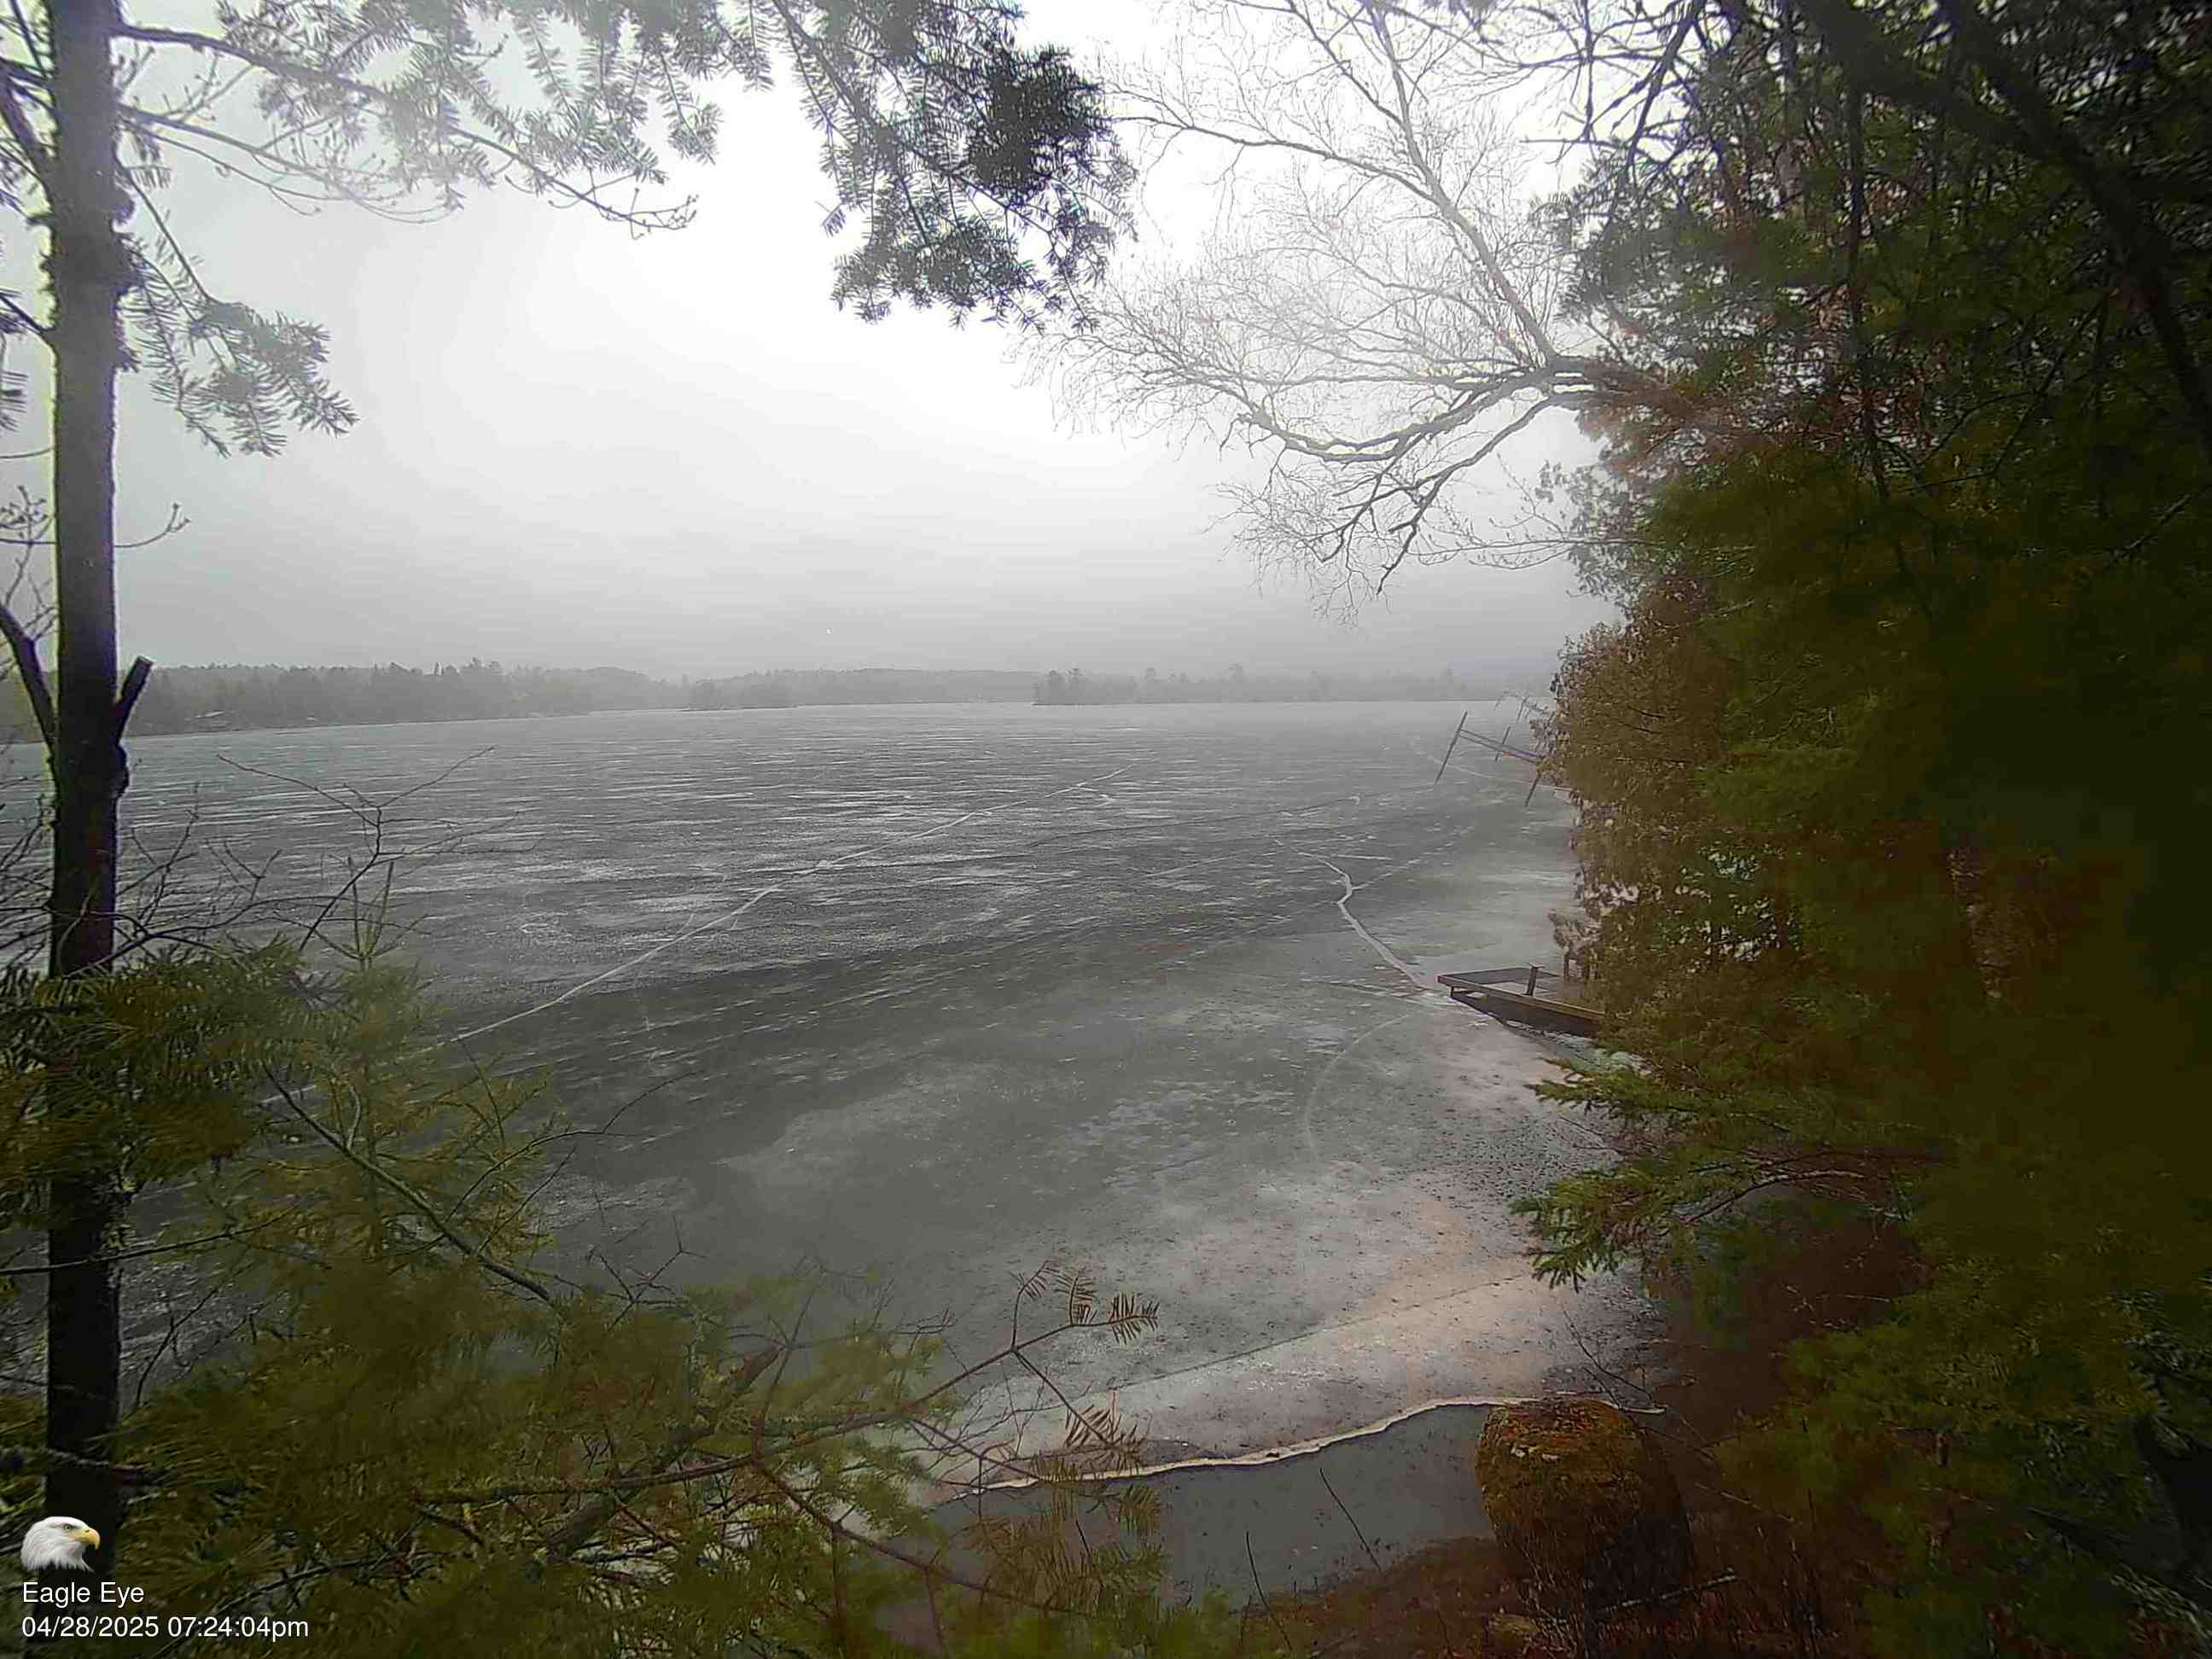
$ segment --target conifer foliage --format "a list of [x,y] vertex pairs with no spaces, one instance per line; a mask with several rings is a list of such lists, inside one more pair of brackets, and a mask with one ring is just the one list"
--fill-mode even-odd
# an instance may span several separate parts
[[1847,1218],[1900,1238],[1917,1266],[1915,1288],[1795,1355],[1798,1397],[1733,1449],[1739,1471],[1779,1508],[1869,1515],[1890,1538],[1892,1588],[1867,1608],[1887,1651],[1988,1651],[1997,1626],[2080,1652],[2113,1650],[2148,1618],[2201,1640],[2212,1622],[2212,957],[2201,847],[2212,798],[2200,763],[2212,732],[2212,440],[2203,368],[2212,342],[2212,104],[2198,9],[2015,1],[1705,7],[1688,1],[1615,20],[1642,118],[1549,212],[1572,270],[1571,307],[1679,398],[1584,411],[1607,464],[1579,488],[1583,574],[1626,611],[1570,651],[1558,683],[1551,770],[1573,790],[1596,982],[1631,1063],[1593,1067],[1550,1092],[1611,1115],[1631,1152],[1620,1168],[1571,1179],[1530,1206],[1555,1276],[1635,1259],[1726,1301],[1733,1275]]
[[[132,1247],[161,1276],[161,1295],[136,1297],[126,1412],[101,1464],[131,1496],[128,1577],[154,1607],[283,1631],[329,1654],[890,1653],[876,1617],[885,1603],[925,1597],[953,1653],[1228,1653],[1237,1622],[1224,1610],[1162,1607],[1146,1493],[1079,1479],[1129,1456],[1131,1432],[1104,1408],[1068,1416],[1066,1449],[1030,1462],[1054,1499],[1033,1522],[994,1521],[961,1540],[928,1518],[917,1495],[957,1465],[1004,1479],[1007,1422],[982,1394],[1001,1370],[1034,1379],[1051,1347],[1079,1332],[1127,1342],[1155,1324],[1158,1309],[1055,1256],[1010,1290],[1016,1324],[999,1351],[948,1367],[939,1327],[887,1328],[869,1284],[806,1270],[730,1288],[677,1287],[668,1269],[623,1273],[547,1235],[538,1201],[597,1128],[568,1122],[531,1080],[489,1078],[429,1045],[431,1006],[374,917],[357,908],[345,924],[254,951],[172,951],[97,975],[0,982],[0,1204],[10,1229],[40,1220],[57,1174],[90,1158],[136,1196],[161,1194],[171,1223]],[[27,1522],[57,1451],[36,1447],[45,1401],[21,1386],[0,1393],[0,1514]],[[172,1632],[133,1650],[190,1652],[203,1645]]]

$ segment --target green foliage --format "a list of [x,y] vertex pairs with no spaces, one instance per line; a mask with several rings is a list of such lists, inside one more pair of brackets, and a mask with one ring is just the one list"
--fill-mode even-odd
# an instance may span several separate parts
[[149,958],[127,975],[57,981],[15,967],[0,972],[0,1113],[9,1129],[0,1139],[0,1226],[45,1225],[44,1192],[55,1176],[109,1170],[127,1189],[143,1188],[239,1151],[261,1127],[254,1097],[262,1069],[292,1042],[301,990],[296,952],[277,944],[244,954],[207,959],[173,951]]
[[1583,896],[1614,1044],[1637,1061],[1593,1066],[1545,1093],[1613,1116],[1631,1150],[1619,1169],[1573,1177],[1528,1206],[1557,1277],[1632,1259],[1696,1285],[1710,1306],[1833,1206],[1902,1235],[1922,1278],[1881,1316],[1800,1347],[1792,1404],[1732,1449],[1738,1474],[1780,1507],[1860,1508],[1894,1547],[1895,1590],[1867,1610],[1887,1651],[1935,1655],[1981,1649],[1990,1607],[2069,1651],[2112,1650],[2146,1609],[2185,1625],[2212,1603],[2199,1507],[2212,1429],[2212,911],[2202,866],[2212,590],[2209,447],[2193,416],[2189,367],[2212,343],[2203,214],[2167,214],[2154,273],[2071,150],[2022,136],[2045,101],[2096,167],[2130,170],[2148,200],[2177,156],[2205,149],[2203,64],[2130,13],[2014,4],[1993,48],[1912,9],[1751,9],[1686,64],[1679,153],[1595,173],[1553,215],[1580,257],[1578,303],[1633,331],[1692,404],[1725,398],[1734,420],[1659,408],[1607,416],[1609,477],[1583,494],[1586,577],[1626,611],[1569,653],[1548,737],[1582,811]]
[[[837,257],[833,298],[872,320],[899,302],[1030,323],[1061,309],[1104,269],[1133,172],[1115,144],[1098,90],[1057,49],[1018,44],[1018,9],[1000,0],[846,0],[755,6],[699,0],[610,6],[573,0],[397,4],[324,3],[221,8],[211,33],[118,19],[118,49],[144,55],[118,90],[125,237],[127,365],[146,370],[155,393],[216,451],[275,453],[293,428],[343,431],[356,415],[327,382],[323,329],[216,294],[171,193],[177,167],[205,160],[227,180],[258,185],[290,208],[339,201],[404,221],[457,211],[470,191],[504,184],[647,231],[684,225],[692,204],[641,199],[671,183],[662,149],[692,164],[715,161],[720,139],[717,85],[768,86],[779,63],[798,88],[823,141],[822,162],[839,198],[825,228],[834,234],[857,214],[861,236]],[[50,31],[25,11],[13,14],[8,122],[0,137],[0,203],[41,225],[53,173]],[[29,314],[15,306],[0,313],[0,332],[29,327]]]
[[[1672,1272],[1754,1265],[1742,1245],[1772,1223],[1746,1206],[1771,1190],[1812,1193],[1904,1227],[1932,1278],[1887,1324],[1822,1345],[1801,1366],[1808,1396],[1768,1449],[1826,1502],[1867,1501],[1915,1565],[1913,1598],[1884,1614],[1899,1651],[1950,1652],[1994,1599],[2057,1641],[2112,1639],[2127,1604],[2110,1586],[2140,1553],[2105,1540],[2141,1534],[2160,1504],[2131,1440],[2138,1423],[2186,1414],[2203,1433],[2211,1370],[2197,1358],[2153,1376],[2146,1352],[2212,1352],[2212,1223],[2196,1172],[2212,1165],[2206,1122],[2189,1104],[2212,1092],[2204,1030],[2207,963],[2190,816],[2157,795],[2203,793],[2172,768],[2194,715],[2165,656],[2136,684],[2100,694],[2116,674],[2098,636],[2124,636],[2125,606],[2141,605],[2138,638],[2163,634],[2177,599],[2208,621],[2203,586],[2117,578],[2086,591],[2080,569],[2002,570],[1931,629],[1900,599],[1867,611],[1845,559],[1821,569],[1818,607],[1801,591],[1802,565],[1769,575],[1731,557],[1700,571],[1711,598],[1686,621],[1665,594],[1635,606],[1622,633],[1588,641],[1561,681],[1560,763],[1587,807],[1582,857],[1619,1043],[1641,1063],[1595,1068],[1547,1093],[1615,1114],[1636,1147],[1621,1169],[1574,1178],[1534,1205],[1552,1273],[1571,1275],[1632,1255]],[[1732,535],[1810,533],[1765,490],[1743,490]],[[1662,717],[1623,738],[1625,706]]]
[[[111,1452],[133,1481],[123,1576],[158,1607],[308,1620],[318,1651],[378,1656],[432,1651],[889,1653],[874,1613],[912,1595],[950,1540],[927,1516],[920,1480],[973,1429],[971,1395],[990,1360],[947,1376],[934,1332],[884,1328],[862,1287],[805,1272],[732,1288],[671,1288],[608,1272],[581,1274],[538,1224],[532,1201],[581,1138],[531,1082],[458,1070],[437,1058],[422,983],[388,957],[370,918],[349,957],[313,970],[296,948],[167,957],[63,985],[19,976],[0,983],[0,1086],[18,1115],[0,1186],[12,1220],[33,1220],[48,1172],[89,1154],[143,1190],[166,1186],[170,1224],[134,1249],[168,1264],[170,1296],[201,1310],[134,1364],[147,1383]],[[1224,1610],[1162,1607],[1147,1493],[1075,1477],[1127,1454],[1128,1433],[1103,1413],[1071,1424],[1070,1447],[1040,1465],[1054,1501],[1035,1523],[981,1528],[961,1542],[973,1571],[939,1577],[969,1653],[1227,1653],[1235,1637]],[[1049,1316],[994,1358],[1027,1368],[1041,1344],[1081,1328],[1128,1340],[1154,1324],[1158,1311],[1054,1258],[1022,1288]],[[39,1401],[10,1391],[3,1424],[19,1446],[40,1439]],[[11,1515],[36,1503],[36,1454],[0,1486]],[[1080,1509],[1097,1547],[1072,1555],[1065,1533]]]

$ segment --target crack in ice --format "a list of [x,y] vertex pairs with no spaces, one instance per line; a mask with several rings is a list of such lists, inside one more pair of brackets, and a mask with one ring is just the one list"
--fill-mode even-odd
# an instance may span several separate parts
[[1353,895],[1394,872],[1386,870],[1364,883],[1355,884],[1348,874],[1335,862],[1318,854],[1285,847],[1285,850],[1321,863],[1335,873],[1342,883],[1344,890],[1334,902],[1348,925],[1379,957],[1402,975],[1417,989],[1425,994],[1433,992],[1435,988],[1378,939],[1351,911],[1347,902]]
[[1430,1006],[1425,1003],[1371,1025],[1331,1059],[1309,1090],[1301,1115],[1301,1129],[1312,1160],[1317,1168],[1322,1164],[1313,1122],[1314,1111],[1321,1091],[1339,1065],[1364,1042],[1383,1030],[1417,1016],[1431,1012]]
[[[545,1012],[692,939],[736,921],[766,899],[786,890],[787,882],[777,882],[757,890],[739,905],[665,939],[541,1002],[427,1046],[424,1051],[473,1039]],[[1085,791],[1103,796],[1094,786],[1134,769],[1132,763],[1057,789],[964,813],[939,823],[819,860],[798,871],[789,880],[797,881],[836,870],[856,860],[1015,808]],[[1337,863],[1322,855],[1285,847],[1287,850],[1323,864],[1337,875],[1346,889],[1335,904],[1349,926],[1381,957],[1425,995],[1436,990],[1364,926],[1347,907],[1351,896],[1434,854],[1400,863],[1357,884]],[[1302,812],[1347,799],[1360,803],[1360,795],[1336,796],[1310,803],[1219,816],[1210,822]],[[739,872],[730,872],[716,883],[714,892],[728,886]],[[1024,851],[1030,851],[1059,837],[1048,836]],[[1188,869],[1216,860],[1202,859],[1179,868]],[[1385,798],[1411,790],[1382,791]],[[1093,830],[1074,833],[1087,836],[1109,831]],[[1343,854],[1347,858],[1373,858],[1379,855]],[[837,998],[840,1004],[857,998]]]
[[[467,1041],[553,1008],[588,989],[624,973],[678,945],[740,918],[769,896],[784,890],[784,883],[762,888],[741,905],[669,938],[540,1003],[434,1043],[429,1048]],[[1073,793],[1133,769],[1133,763],[1066,787],[972,811],[915,832],[893,837],[812,865],[795,879],[800,879],[834,870],[858,858],[928,836],[1012,808]],[[717,892],[730,883],[733,872],[715,884]]]

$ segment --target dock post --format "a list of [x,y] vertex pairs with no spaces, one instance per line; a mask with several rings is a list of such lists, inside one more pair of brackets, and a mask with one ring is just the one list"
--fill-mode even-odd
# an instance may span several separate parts
[[1448,745],[1446,755],[1440,763],[1439,769],[1431,785],[1441,781],[1457,741],[1463,731],[1467,714],[1463,711],[1451,742]]

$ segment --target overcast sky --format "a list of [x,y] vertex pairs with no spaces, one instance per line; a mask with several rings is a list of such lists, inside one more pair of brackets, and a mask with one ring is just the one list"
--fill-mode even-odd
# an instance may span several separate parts
[[[720,166],[681,175],[701,200],[690,228],[646,239],[509,191],[478,198],[451,221],[396,227],[341,208],[302,219],[241,186],[180,176],[171,207],[216,290],[329,327],[333,379],[362,417],[345,435],[299,434],[279,458],[216,457],[126,380],[118,453],[120,536],[143,536],[179,503],[190,528],[121,556],[124,648],[167,662],[410,663],[483,658],[699,675],[781,667],[877,665],[1217,672],[1232,660],[1257,671],[1525,668],[1605,613],[1559,564],[1519,574],[1462,566],[1402,571],[1391,601],[1347,629],[1317,617],[1297,583],[1256,587],[1210,493],[1240,462],[1206,444],[1071,430],[1006,355],[1003,332],[908,313],[869,325],[829,303],[833,246],[817,228],[831,198],[807,128],[787,94],[731,93]],[[1142,49],[1154,24],[1146,0],[1035,0],[1031,33],[1077,48]],[[45,374],[29,383],[34,409],[9,448],[44,442]],[[9,464],[8,479],[45,491],[36,461]],[[1178,203],[1150,204],[1172,228]]]

